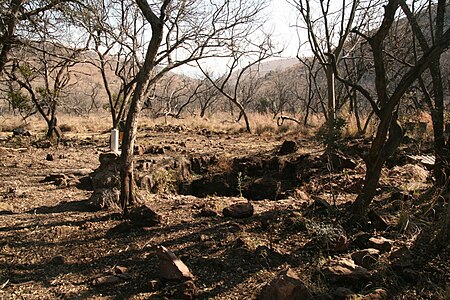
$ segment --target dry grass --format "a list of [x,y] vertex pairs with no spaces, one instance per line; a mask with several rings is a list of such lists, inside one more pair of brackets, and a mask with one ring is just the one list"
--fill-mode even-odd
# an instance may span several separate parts
[[[241,133],[246,131],[245,123],[243,119],[236,123],[231,115],[227,113],[221,113],[211,114],[207,117],[201,118],[197,116],[189,116],[179,119],[168,117],[151,118],[143,113],[140,118],[139,129],[146,129],[151,128],[157,125],[161,125],[182,126],[194,130],[204,130],[217,131],[231,133]],[[252,132],[257,135],[266,136],[278,134],[300,134],[304,136],[313,136],[317,130],[325,121],[323,114],[310,115],[308,119],[308,125],[304,126],[288,120],[284,121],[280,127],[277,123],[277,119],[270,114],[249,113],[248,115]],[[91,115],[89,116],[76,116],[64,114],[60,114],[58,118],[60,127],[63,132],[70,134],[96,133],[107,132],[112,128],[111,116],[106,112]],[[0,119],[0,132],[10,132],[15,128],[20,127],[24,127],[35,134],[45,133],[47,126],[44,120],[40,116],[36,115],[29,118],[24,122],[20,116],[3,116]],[[355,120],[353,116],[343,116],[347,122],[343,135],[345,137],[352,137],[356,136],[358,132]],[[375,128],[373,122],[367,130],[367,134],[371,134]],[[300,116],[297,119],[303,123],[303,116]],[[363,123],[366,118],[362,118]]]

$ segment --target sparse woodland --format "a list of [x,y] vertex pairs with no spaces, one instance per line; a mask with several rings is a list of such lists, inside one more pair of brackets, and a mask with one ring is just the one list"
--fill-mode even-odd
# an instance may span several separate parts
[[[203,0],[7,0],[0,3],[0,261],[0,299],[416,299],[450,299],[450,51],[450,3],[445,0],[322,1],[284,0],[297,17],[291,26],[299,37],[297,57],[283,58],[284,48],[267,26],[271,1]],[[112,129],[120,131],[120,151],[110,151]]]

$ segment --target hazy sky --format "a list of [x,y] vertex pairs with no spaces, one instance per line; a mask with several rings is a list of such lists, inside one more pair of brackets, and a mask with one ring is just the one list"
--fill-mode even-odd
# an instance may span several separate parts
[[271,0],[271,3],[269,7],[270,19],[267,25],[267,30],[273,30],[274,38],[276,42],[280,43],[280,46],[284,46],[285,50],[282,55],[285,57],[294,57],[296,56],[299,43],[297,32],[293,26],[296,20],[296,14],[295,9],[284,0]]

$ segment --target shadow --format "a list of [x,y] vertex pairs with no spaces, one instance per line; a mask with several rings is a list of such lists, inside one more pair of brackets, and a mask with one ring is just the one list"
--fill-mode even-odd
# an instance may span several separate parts
[[78,201],[64,201],[59,203],[55,206],[43,206],[36,209],[30,210],[25,213],[34,214],[49,214],[53,213],[76,212],[93,212],[98,211],[89,206],[88,201],[89,200],[82,200]]

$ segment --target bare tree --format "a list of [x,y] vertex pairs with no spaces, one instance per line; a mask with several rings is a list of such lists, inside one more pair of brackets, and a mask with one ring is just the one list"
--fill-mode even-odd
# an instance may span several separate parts
[[[338,76],[341,81],[353,87],[367,99],[379,120],[379,124],[366,161],[366,172],[363,190],[358,196],[352,207],[353,219],[358,222],[365,219],[369,205],[375,195],[382,168],[387,159],[397,148],[403,135],[403,130],[398,121],[398,114],[397,109],[402,98],[411,86],[439,55],[450,46],[450,30],[446,31],[415,61],[410,63],[407,68],[402,68],[402,72],[387,73],[388,65],[393,58],[386,49],[387,40],[392,31],[400,5],[400,0],[390,0],[384,7],[383,17],[377,29],[366,33],[361,32],[355,29],[356,33],[367,41],[372,55],[372,63],[374,67],[374,84],[375,94],[362,86]],[[388,76],[390,74],[395,77],[392,81]]]
[[[76,0],[33,0],[29,1],[25,0],[6,0],[4,4],[0,5],[0,72],[1,74],[8,60],[8,56],[10,51],[14,45],[21,42],[22,38],[18,32],[26,32],[30,30],[37,30],[42,20],[41,18],[44,13],[52,10],[59,11],[69,4],[81,4]],[[17,31],[18,28],[23,30]]]
[[[228,65],[226,73],[218,79],[214,80],[207,71],[199,65],[202,72],[209,81],[228,101],[238,108],[239,114],[237,122],[243,117],[247,132],[251,132],[250,122],[246,110],[246,108],[253,99],[253,97],[260,83],[259,78],[259,64],[266,59],[275,55],[273,47],[269,36],[266,36],[260,43],[256,45],[247,38],[243,42],[246,44],[241,48],[233,48],[231,51],[231,60]],[[244,66],[242,66],[242,61],[246,61]]]
[[326,110],[327,126],[331,131],[334,126],[336,109],[336,100],[334,70],[341,59],[343,47],[352,28],[356,26],[355,22],[364,18],[356,15],[360,8],[360,1],[350,1],[344,0],[338,3],[330,1],[289,0],[288,1],[298,11],[301,22],[296,26],[300,30],[306,30],[308,38],[308,44],[314,55],[322,66],[327,78],[327,106]]
[[39,43],[35,42],[25,45],[22,50],[16,49],[15,54],[19,56],[14,58],[12,64],[4,69],[9,79],[18,84],[16,91],[18,93],[27,93],[35,109],[43,117],[47,124],[47,137],[51,138],[55,133],[57,138],[61,138],[61,134],[57,122],[57,113],[62,101],[67,95],[68,89],[74,85],[76,81],[71,80],[70,72],[72,67],[78,63],[77,57],[81,50],[74,50],[44,40]]
[[133,150],[136,137],[138,122],[143,100],[147,98],[150,86],[155,83],[167,72],[179,66],[213,56],[229,56],[231,49],[239,48],[240,44],[259,28],[257,21],[258,15],[264,7],[264,3],[259,1],[229,1],[225,0],[209,1],[185,1],[165,0],[161,2],[149,2],[145,0],[136,0],[137,5],[151,28],[151,34],[144,57],[144,61],[137,74],[136,81],[127,115],[122,149],[120,170],[121,184],[121,192],[120,201],[125,214],[128,205],[136,202],[135,185],[133,173]]

